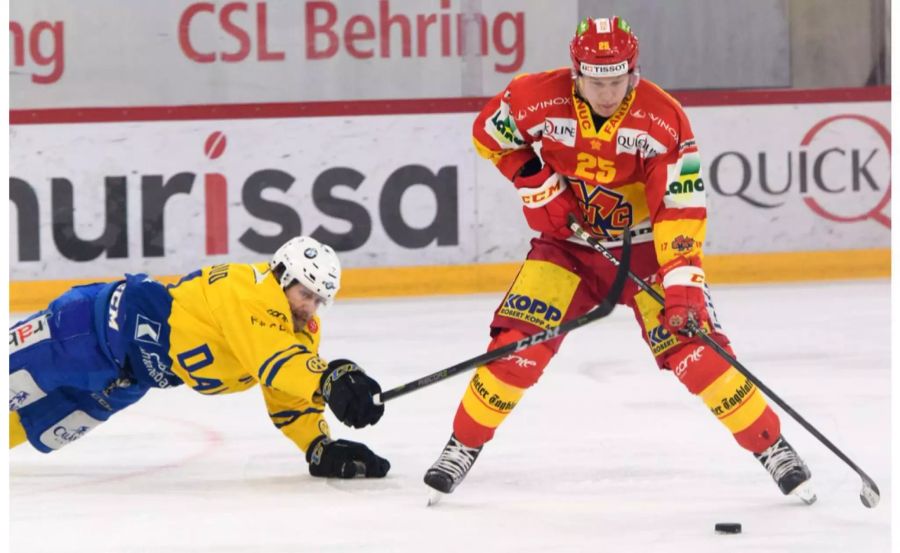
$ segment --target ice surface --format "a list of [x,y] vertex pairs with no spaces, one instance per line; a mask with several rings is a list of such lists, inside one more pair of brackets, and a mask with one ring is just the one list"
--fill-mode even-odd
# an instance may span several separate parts
[[[526,396],[481,455],[465,483],[438,505],[428,509],[422,476],[448,438],[453,414],[469,378],[461,376],[391,401],[379,426],[354,432],[331,419],[333,435],[365,442],[394,465],[387,479],[346,481],[312,479],[298,450],[270,424],[258,390],[221,397],[203,397],[188,389],[157,390],[80,441],[46,456],[23,446],[10,452],[10,551],[118,553],[410,551],[449,552],[607,551],[612,552],[888,552],[890,545],[891,485],[890,458],[890,283],[883,281],[720,287],[714,291],[717,310],[743,363],[875,479],[882,491],[881,504],[873,511],[860,505],[860,478],[784,413],[784,434],[811,466],[819,502],[810,508],[780,494],[767,473],[670,374],[657,371],[630,312],[620,307],[612,316],[572,333],[537,385]],[[354,358],[388,389],[482,352],[487,343],[486,327],[501,294],[466,297],[340,301],[324,315],[323,356]],[[715,522],[742,522],[741,535],[717,535]]]

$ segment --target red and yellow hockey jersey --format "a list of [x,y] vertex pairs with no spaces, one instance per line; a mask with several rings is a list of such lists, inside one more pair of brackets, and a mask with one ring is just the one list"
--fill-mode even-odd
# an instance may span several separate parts
[[502,92],[490,100],[474,122],[473,131],[475,145],[480,155],[491,160],[510,181],[522,166],[537,155],[535,148],[539,143],[540,158],[567,180],[579,202],[589,232],[614,246],[626,226],[630,226],[637,242],[653,239],[660,266],[679,256],[701,257],[706,228],[706,200],[698,152],[689,122],[680,104],[658,86],[644,79],[626,96],[619,109],[596,129],[589,105],[576,94],[570,69],[562,69],[519,76]]
[[322,434],[329,435],[329,430],[323,415],[325,404],[319,390],[320,378],[328,364],[317,356],[320,338],[320,322],[316,316],[299,332],[295,334],[287,297],[265,263],[255,264],[226,264],[208,267],[190,274],[169,289],[173,301],[169,318],[172,371],[196,391],[205,394],[233,393],[249,389],[259,382],[272,422],[304,452],[315,438]]

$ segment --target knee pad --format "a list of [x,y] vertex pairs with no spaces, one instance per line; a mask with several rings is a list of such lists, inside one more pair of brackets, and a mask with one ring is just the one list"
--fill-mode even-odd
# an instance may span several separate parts
[[[524,389],[534,385],[542,374],[544,369],[554,354],[553,350],[544,344],[538,344],[487,364],[488,370],[499,380],[507,384]],[[489,352],[527,337],[524,333],[516,329],[502,329],[493,339],[489,346]]]

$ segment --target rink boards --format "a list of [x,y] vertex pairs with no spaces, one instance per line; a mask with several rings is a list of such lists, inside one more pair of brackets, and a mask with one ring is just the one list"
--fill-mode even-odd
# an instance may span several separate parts
[[[11,111],[10,168],[10,251],[11,309],[31,310],[74,282],[114,277],[125,272],[145,271],[159,276],[178,275],[209,263],[264,260],[286,238],[304,232],[336,246],[346,267],[345,297],[496,291],[506,288],[533,235],[524,224],[515,190],[491,165],[476,155],[470,138],[472,120],[483,98],[426,101],[189,106],[166,108],[19,110]],[[888,276],[890,263],[890,89],[863,89],[854,91],[681,94],[700,147],[710,218],[706,250],[710,277],[715,283]]]

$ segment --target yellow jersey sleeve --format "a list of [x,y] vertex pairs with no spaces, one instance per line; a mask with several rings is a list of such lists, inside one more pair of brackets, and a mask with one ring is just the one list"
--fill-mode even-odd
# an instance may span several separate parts
[[262,390],[269,416],[275,426],[287,437],[297,445],[305,453],[311,442],[322,434],[330,438],[330,431],[324,417],[325,404],[320,395],[311,401],[295,397],[270,387],[262,387]]

